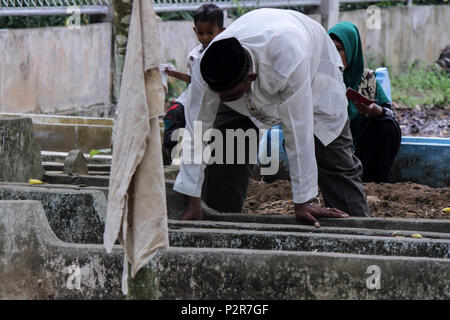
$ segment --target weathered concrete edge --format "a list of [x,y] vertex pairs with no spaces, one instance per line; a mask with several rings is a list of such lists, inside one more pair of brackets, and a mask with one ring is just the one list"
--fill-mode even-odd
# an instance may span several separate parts
[[[168,219],[169,229],[202,228],[212,229],[245,230],[273,231],[276,232],[298,232],[302,233],[306,232],[310,233],[327,234],[341,234],[367,236],[394,237],[411,237],[411,235],[419,233],[418,231],[412,230],[399,231],[397,230],[388,230],[361,228],[333,227],[322,227],[318,228],[308,225],[271,224],[261,223],[242,223],[215,221],[185,221]],[[450,240],[450,233],[424,232],[420,232],[420,234],[423,238],[436,239],[445,239]]]
[[290,232],[282,232],[247,230],[203,229],[185,229],[181,230],[170,230],[169,235],[170,246],[185,247],[206,247],[211,249],[220,248],[231,248],[265,250],[298,251],[313,251],[367,255],[425,257],[439,258],[446,259],[450,258],[450,240],[423,239],[382,237],[375,236],[371,237],[339,234],[321,234]]
[[63,189],[67,190],[86,191],[101,191],[105,195],[105,199],[107,199],[109,187],[94,187],[92,186],[80,187],[76,185],[58,184],[49,184],[47,183],[31,185],[28,183],[5,182],[0,182],[0,187],[6,186],[25,187],[41,188],[48,189]]
[[0,182],[0,188],[2,188],[20,192],[35,192],[50,193],[71,194],[90,195],[93,199],[93,203],[94,211],[103,223],[106,221],[107,197],[106,197],[104,188],[100,187],[82,187],[62,185],[45,184],[40,184],[32,185],[25,183],[20,183]]
[[[377,218],[350,217],[350,218],[339,219],[323,218],[319,220],[322,227],[336,227],[359,228],[377,229],[400,230],[409,230],[426,231],[444,233],[450,233],[450,220],[438,219],[415,219]],[[217,213],[209,211],[204,211],[204,219],[212,221],[244,222],[253,223],[286,224],[299,224],[304,225],[308,223],[300,221],[293,215],[265,214],[267,215],[257,214],[229,213]]]
[[[101,245],[86,245],[65,243],[58,239],[49,226],[42,204],[38,201],[23,200],[19,201],[9,200],[11,201],[0,201],[0,299],[122,299],[119,273],[121,275],[123,254],[116,247],[109,256]],[[77,278],[84,284],[77,289]]]
[[[244,300],[261,299],[450,299],[450,261],[439,259],[348,255],[329,253],[314,253],[275,251],[263,251],[231,249],[211,249],[173,248],[158,253],[152,262],[138,272],[135,278],[129,278],[129,291],[128,299],[240,299]],[[381,273],[380,289],[372,288],[376,281],[371,282],[374,273],[371,268]]]

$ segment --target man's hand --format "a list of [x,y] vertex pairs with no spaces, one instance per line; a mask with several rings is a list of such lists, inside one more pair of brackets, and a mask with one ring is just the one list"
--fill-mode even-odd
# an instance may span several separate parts
[[367,105],[363,103],[355,103],[355,105],[358,110],[361,114],[364,114],[370,117],[374,117],[381,116],[383,113],[383,108],[380,106],[374,103]]
[[326,209],[318,207],[313,206],[307,203],[299,204],[294,204],[295,215],[297,219],[304,220],[308,221],[316,227],[320,227],[320,225],[316,218],[326,217],[333,218],[345,218],[349,217],[349,215],[340,210],[333,208],[326,208]]
[[203,215],[201,209],[200,202],[200,198],[187,196],[187,197],[184,210],[180,218],[180,220],[203,220]]

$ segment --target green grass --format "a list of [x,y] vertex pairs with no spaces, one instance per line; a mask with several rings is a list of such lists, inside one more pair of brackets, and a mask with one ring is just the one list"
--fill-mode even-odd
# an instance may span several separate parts
[[437,65],[427,66],[423,63],[415,62],[404,71],[390,71],[391,83],[392,100],[396,103],[404,105],[413,108],[417,106],[444,106],[449,104],[450,100],[450,78],[448,74]]

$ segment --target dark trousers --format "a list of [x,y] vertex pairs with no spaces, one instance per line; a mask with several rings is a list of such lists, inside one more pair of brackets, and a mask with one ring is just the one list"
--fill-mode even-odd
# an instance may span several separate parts
[[[245,150],[238,150],[236,140],[234,144],[234,164],[225,164],[226,154],[226,129],[241,129],[245,131],[249,129],[257,130],[257,128],[249,118],[234,111],[224,105],[221,105],[215,120],[213,127],[221,131],[223,137],[224,147],[223,152],[224,160],[224,164],[213,164],[205,166],[204,179],[201,198],[210,208],[223,212],[241,212],[247,192],[254,165],[249,163],[257,159],[249,159],[249,144],[246,140]],[[245,164],[237,164],[237,154],[245,151]]]
[[363,167],[363,176],[362,178],[364,182],[374,182],[378,183],[383,182],[389,182],[389,171],[391,166],[400,147],[401,141],[401,131],[397,123],[394,119],[386,117],[381,118],[371,119],[368,122],[362,137],[355,146],[355,155],[361,160]]
[[343,211],[351,216],[370,216],[362,181],[361,180],[363,169],[361,163],[352,150],[353,141],[349,125],[349,120],[339,136],[332,142],[329,145],[325,146],[315,137],[315,152],[318,169],[318,183],[327,207],[336,208]]

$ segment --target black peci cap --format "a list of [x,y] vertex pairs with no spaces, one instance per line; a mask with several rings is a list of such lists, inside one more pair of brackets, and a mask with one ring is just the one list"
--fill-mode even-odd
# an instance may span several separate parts
[[208,48],[201,59],[200,70],[203,78],[213,91],[225,91],[231,89],[237,85],[247,76],[250,69],[250,62],[251,60],[248,52],[244,49],[236,38],[227,38],[212,43]]

